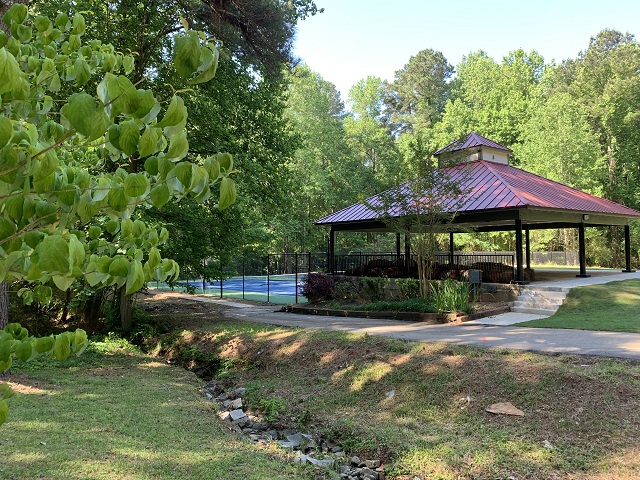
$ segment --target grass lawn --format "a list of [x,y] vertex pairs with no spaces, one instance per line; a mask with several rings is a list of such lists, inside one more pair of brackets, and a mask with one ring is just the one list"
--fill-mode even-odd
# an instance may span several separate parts
[[[219,380],[231,386],[245,385],[250,407],[258,411],[260,405],[278,403],[286,406],[277,416],[278,423],[309,431],[322,431],[349,451],[365,458],[381,458],[387,466],[387,479],[507,479],[635,480],[640,477],[640,411],[636,406],[640,391],[640,366],[627,361],[566,355],[556,356],[437,344],[414,343],[374,336],[280,328],[228,320],[208,311],[212,305],[182,300],[172,302],[172,308],[160,308],[161,301],[149,299],[145,306],[155,317],[179,327],[179,334],[156,350],[167,358],[177,359],[183,349],[197,349],[221,359],[228,369],[219,372]],[[510,402],[525,412],[525,417],[494,416],[484,409],[496,402]]]
[[1,446],[0,479],[110,479],[289,479],[314,479],[311,471],[284,461],[272,451],[262,451],[227,430],[201,394],[201,382],[193,373],[142,354],[121,343],[93,343],[81,358],[64,361],[27,364],[13,369],[13,374],[9,379],[17,395],[11,399],[9,419],[0,429]]
[[567,296],[565,302],[554,315],[548,318],[519,323],[519,326],[612,331],[633,332],[640,332],[640,279],[632,279],[604,284],[573,288]]

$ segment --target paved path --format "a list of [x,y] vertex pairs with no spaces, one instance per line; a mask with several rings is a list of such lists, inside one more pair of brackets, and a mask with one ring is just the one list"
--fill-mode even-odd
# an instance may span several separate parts
[[[532,328],[511,326],[513,323],[544,317],[539,315],[516,313],[508,313],[457,325],[427,325],[423,323],[381,319],[350,318],[295,314],[278,311],[276,306],[258,306],[206,297],[189,296],[182,294],[172,294],[187,299],[221,304],[233,307],[225,312],[228,317],[272,325],[371,334],[412,341],[433,342],[472,345],[492,348],[616,357],[640,360],[640,334],[561,329]],[[640,272],[635,273],[600,275],[585,279],[570,279],[561,281],[566,285],[575,286],[586,284],[607,283],[611,281],[633,278],[640,278]]]

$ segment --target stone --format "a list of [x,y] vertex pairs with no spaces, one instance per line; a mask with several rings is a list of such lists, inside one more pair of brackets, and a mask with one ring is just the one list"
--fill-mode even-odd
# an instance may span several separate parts
[[375,469],[379,467],[380,467],[380,460],[365,460],[365,462],[364,462],[366,467],[371,469]]
[[240,397],[244,396],[247,390],[246,388],[242,387],[238,387],[235,391],[235,395],[238,397]]
[[227,411],[219,411],[218,414],[219,418],[223,420],[229,420],[230,418],[230,413]]
[[278,438],[278,431],[274,429],[271,429],[267,430],[267,435],[269,435],[274,440]]
[[281,448],[289,448],[293,449],[294,448],[294,444],[288,441],[284,440],[280,440],[279,439],[278,444]]
[[525,416],[524,411],[520,410],[510,403],[508,402],[502,402],[500,403],[496,403],[491,405],[485,409],[487,412],[495,414],[500,414],[518,416]]
[[295,434],[288,435],[286,436],[286,440],[291,443],[295,448],[299,447],[304,440],[304,438],[302,434],[298,433],[293,433]]
[[220,402],[222,402],[228,399],[228,396],[224,393],[215,397],[215,401]]
[[268,423],[264,422],[255,422],[253,426],[254,429],[258,431],[264,431],[268,429]]
[[312,457],[308,456],[307,457],[307,461],[312,464],[321,467],[331,467],[334,465],[335,461],[332,459],[316,459]]
[[339,466],[338,473],[341,474],[349,474],[351,470],[348,466],[342,465]]
[[396,391],[395,389],[385,393],[386,397],[387,398],[393,398],[395,395]]
[[346,455],[344,451],[342,451],[334,453],[334,456],[337,458],[342,458],[346,457]]
[[372,469],[365,467],[363,467],[360,472],[363,475],[372,475],[377,477],[377,473],[372,470]]
[[231,409],[240,409],[243,405],[243,403],[242,398],[237,398],[230,402],[230,405],[229,405]]
[[231,406],[232,402],[230,400],[226,400],[222,402],[222,407],[225,408],[229,408]]
[[235,421],[240,419],[244,417],[246,417],[246,415],[242,409],[237,409],[229,412],[230,417],[232,421]]
[[350,460],[351,465],[358,467],[360,465],[361,461],[361,459],[357,456],[352,456]]
[[339,446],[333,446],[335,447],[331,448],[331,452],[334,453],[342,452],[342,448]]

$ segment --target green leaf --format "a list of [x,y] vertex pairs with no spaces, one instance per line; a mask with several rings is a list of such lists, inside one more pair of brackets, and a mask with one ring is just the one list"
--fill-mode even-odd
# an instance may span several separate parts
[[168,150],[166,154],[166,157],[175,161],[179,161],[187,155],[189,146],[188,144],[186,131],[183,130],[179,133],[173,136],[170,140],[170,145]]
[[20,24],[24,22],[27,16],[27,6],[23,4],[19,3],[14,3],[8,10],[3,17],[4,23],[9,25],[13,22]]
[[158,174],[158,158],[154,156],[153,156],[146,159],[144,164],[144,168],[146,172],[150,175],[154,175],[154,176]]
[[126,287],[126,294],[129,295],[141,289],[144,284],[144,274],[142,265],[140,261],[135,260],[130,263],[129,267],[129,271],[127,276]]
[[70,272],[69,245],[65,239],[59,235],[49,235],[42,240],[36,249],[39,258],[37,264],[42,271],[50,273],[60,273],[65,274]]
[[32,173],[35,181],[41,180],[55,172],[58,166],[59,162],[57,155],[54,149],[50,149],[40,156],[34,160],[35,164]]
[[151,269],[155,269],[161,262],[161,256],[159,251],[156,247],[152,247],[149,251],[149,256],[148,263]]
[[88,340],[86,331],[82,329],[77,329],[74,333],[74,337],[72,341],[73,347],[73,353],[78,356],[81,355],[88,345]]
[[67,358],[71,352],[69,335],[65,333],[56,336],[53,351],[54,358],[58,360],[63,360]]
[[0,148],[4,147],[10,140],[13,135],[13,123],[7,117],[1,116],[0,119]]
[[174,46],[174,66],[177,72],[181,77],[186,79],[191,77],[193,73],[197,72],[200,58],[200,45],[197,32],[193,30],[188,30],[185,34],[176,36]]
[[170,192],[168,187],[166,183],[162,183],[153,188],[150,193],[150,197],[152,204],[155,208],[160,208],[167,203],[170,197]]
[[127,277],[129,269],[129,263],[127,259],[123,255],[119,255],[114,258],[109,267],[109,275],[116,277]]
[[0,425],[2,425],[6,420],[8,416],[8,412],[9,412],[7,403],[2,399],[0,399]]
[[82,57],[78,57],[74,63],[74,70],[76,78],[76,83],[81,86],[87,83],[91,77],[91,73],[90,68],[88,64]]
[[147,190],[149,183],[148,179],[144,174],[140,173],[134,173],[127,176],[124,182],[124,191],[126,196],[133,197],[137,197],[143,195]]
[[5,49],[3,46],[0,50],[0,95],[10,91],[19,86],[22,73],[18,64],[14,56]]
[[99,238],[100,237],[102,233],[102,229],[98,226],[91,226],[89,229],[88,234],[89,238],[94,239],[94,240]]
[[132,114],[140,108],[141,100],[140,95],[131,81],[125,76],[121,75],[117,77],[107,72],[105,79],[107,86],[108,97],[113,101],[113,105],[112,117],[116,116],[121,112]]
[[72,277],[67,277],[59,275],[53,275],[52,279],[57,288],[63,291],[65,291],[69,290],[75,281],[76,280]]
[[108,233],[113,234],[118,230],[119,224],[117,220],[109,220],[106,225],[106,229]]
[[140,119],[148,115],[149,113],[157,103],[152,91],[148,90],[139,89],[137,90],[139,107],[133,114],[134,117]]
[[86,137],[90,137],[92,130],[92,123],[96,110],[96,101],[91,95],[84,93],[74,93],[68,100],[67,104],[62,107],[61,112],[63,115],[76,130]]
[[26,362],[32,358],[35,354],[32,343],[30,339],[26,339],[21,341],[18,345],[15,350],[15,356],[22,361]]
[[120,123],[120,135],[119,140],[120,148],[126,155],[131,155],[137,151],[140,138],[140,131],[137,123],[133,120],[130,120]]
[[146,157],[153,154],[157,151],[157,146],[161,133],[160,129],[147,126],[144,132],[141,137],[139,145],[139,153],[141,157]]
[[54,339],[52,335],[51,336],[38,338],[35,341],[34,347],[37,353],[41,354],[45,354],[49,353],[53,350],[54,344]]
[[128,199],[124,192],[124,188],[118,188],[120,187],[111,189],[108,195],[108,203],[110,207],[117,212],[122,212],[127,208],[128,204]]
[[81,15],[82,14],[76,13],[73,18],[72,23],[72,27],[71,34],[77,35],[81,35],[85,32],[86,28],[85,20],[83,16]]
[[162,128],[176,125],[182,122],[187,116],[187,111],[183,101],[181,97],[174,95],[161,122],[159,122],[156,126]]
[[220,165],[217,159],[213,157],[209,157],[205,159],[204,166],[208,173],[210,181],[215,181],[219,178],[220,174]]
[[222,153],[217,155],[217,159],[222,169],[228,172],[232,170],[233,168],[233,160],[232,156],[228,153]]
[[13,196],[15,197],[10,197],[4,200],[4,212],[13,220],[18,222],[22,219],[23,213],[24,198],[21,196]]
[[103,106],[99,105],[95,112],[91,122],[91,131],[89,136],[89,140],[95,140],[99,138],[104,135],[107,131],[110,125],[110,121],[108,116]]
[[121,229],[120,231],[121,237],[125,238],[132,234],[133,232],[133,222],[128,218],[121,221]]
[[225,209],[229,206],[234,203],[236,199],[235,183],[230,177],[226,177],[222,179],[220,186],[220,190],[219,209]]
[[200,61],[196,76],[188,81],[189,84],[195,84],[204,83],[212,79],[216,73],[218,65],[219,54],[218,50],[215,46],[200,47]]
[[192,172],[192,167],[191,163],[187,162],[183,162],[178,164],[172,169],[171,174],[177,178],[184,186],[188,188],[191,184]]

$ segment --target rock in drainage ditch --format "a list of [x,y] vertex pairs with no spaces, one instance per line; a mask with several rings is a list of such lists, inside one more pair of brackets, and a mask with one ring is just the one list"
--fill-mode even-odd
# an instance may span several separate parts
[[384,480],[384,468],[379,460],[362,460],[356,456],[347,458],[341,447],[327,439],[293,430],[280,430],[274,429],[263,419],[246,412],[242,408],[244,402],[242,397],[246,392],[246,388],[240,387],[232,391],[222,391],[216,381],[211,381],[204,385],[203,390],[205,397],[219,406],[218,414],[221,419],[230,422],[232,430],[248,436],[251,441],[258,443],[277,442],[280,447],[284,449],[295,451],[294,463],[307,463],[320,467],[329,468],[335,470],[341,479],[352,480]]

